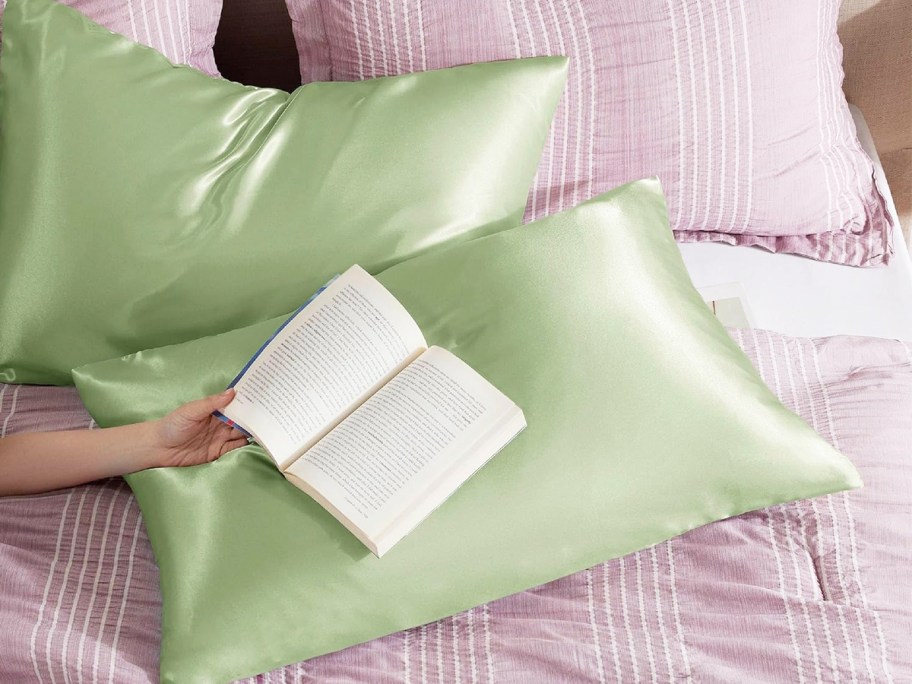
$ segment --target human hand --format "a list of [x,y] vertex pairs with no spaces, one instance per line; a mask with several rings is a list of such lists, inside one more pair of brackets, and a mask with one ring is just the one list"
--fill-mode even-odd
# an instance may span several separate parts
[[232,388],[221,393],[185,404],[153,424],[153,437],[158,465],[168,467],[197,465],[211,462],[230,451],[246,445],[248,440],[243,434],[213,416],[212,412],[225,407],[233,400],[235,393]]

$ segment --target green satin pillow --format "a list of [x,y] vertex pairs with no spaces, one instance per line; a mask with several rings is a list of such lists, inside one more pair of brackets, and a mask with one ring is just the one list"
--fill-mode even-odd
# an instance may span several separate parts
[[[669,229],[659,182],[650,179],[625,186],[560,215],[406,261],[377,276],[416,318],[429,342],[450,349],[492,381],[524,410],[528,428],[380,561],[317,504],[284,480],[258,447],[246,447],[200,468],[150,470],[127,478],[139,501],[160,570],[163,599],[162,680],[180,682],[223,681],[267,670],[427,622],[554,579],[653,544],[703,524],[773,504],[860,486],[854,466],[777,401],[692,287]],[[73,373],[81,395],[99,424],[113,425],[161,416],[182,402],[222,388],[282,319],[249,328],[84,367]]]
[[96,25],[71,8],[45,0],[10,0],[5,13],[0,78],[0,382],[67,384],[73,366],[229,330],[290,311],[335,272],[356,261],[372,272],[440,245],[509,228],[519,223],[544,141],[565,81],[565,57],[498,62],[355,83],[315,83],[288,93],[211,78]]

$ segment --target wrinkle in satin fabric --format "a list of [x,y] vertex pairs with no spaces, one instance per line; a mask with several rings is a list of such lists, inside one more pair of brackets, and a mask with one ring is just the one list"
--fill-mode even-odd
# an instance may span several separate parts
[[[538,585],[659,542],[703,524],[765,506],[861,485],[853,465],[777,401],[692,287],[671,233],[660,185],[654,178],[621,187],[563,214],[408,260],[377,275],[417,321],[429,342],[452,350],[523,408],[529,427],[380,561],[314,501],[284,480],[260,449],[251,445],[202,467],[151,470],[130,476],[160,568],[163,597],[162,680],[180,682],[220,682],[258,673],[420,624]],[[284,317],[224,334],[83,367],[73,373],[82,398],[99,424],[114,425],[156,417],[186,401],[223,388]]]

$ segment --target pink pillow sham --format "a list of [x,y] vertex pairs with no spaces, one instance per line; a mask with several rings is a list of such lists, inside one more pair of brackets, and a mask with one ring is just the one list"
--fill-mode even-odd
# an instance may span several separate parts
[[836,33],[839,0],[768,0],[764,2],[657,0],[606,5],[602,0],[490,0],[482,4],[465,0],[405,0],[395,3],[342,0],[287,0],[301,61],[302,80],[354,80],[480,61],[559,53],[571,57],[570,74],[526,211],[529,220],[567,208],[605,190],[638,178],[659,175],[666,190],[673,227],[680,241],[725,241],[799,254],[821,260],[860,266],[884,264],[889,260],[891,220],[873,180],[873,164],[860,147],[842,89],[841,47]]
[[[213,45],[221,14],[222,0],[59,0],[64,4],[76,9],[95,22],[138,43],[146,45],[162,53],[173,63],[190,65],[210,75],[219,76],[213,53]],[[7,1],[0,0],[0,22]]]

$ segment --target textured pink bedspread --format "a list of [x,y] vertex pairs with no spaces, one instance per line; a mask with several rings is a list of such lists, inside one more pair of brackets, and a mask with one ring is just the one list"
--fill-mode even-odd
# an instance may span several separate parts
[[[863,490],[770,508],[703,527],[671,541],[453,617],[260,676],[261,682],[589,682],[690,680],[700,682],[912,682],[912,346],[898,342],[863,338],[795,339],[764,332],[735,332],[736,338],[779,397],[854,461],[867,484]],[[0,682],[128,682],[157,680],[159,609],[157,572],[136,503],[122,481],[114,480],[46,495],[0,499]],[[90,422],[73,389],[0,386],[0,433],[89,426]]]

